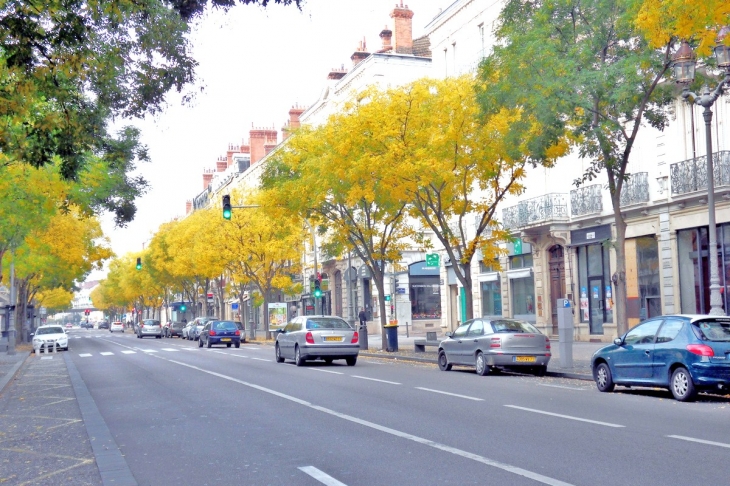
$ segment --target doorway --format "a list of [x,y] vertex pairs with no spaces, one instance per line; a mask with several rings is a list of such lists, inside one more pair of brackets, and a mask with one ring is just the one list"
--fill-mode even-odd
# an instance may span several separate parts
[[588,279],[589,289],[589,316],[590,314],[589,325],[591,334],[603,334],[603,324],[606,319],[604,304],[603,285],[602,287],[603,279],[600,277],[593,277]]
[[550,304],[551,312],[552,332],[553,336],[558,334],[558,329],[557,308],[556,303],[557,299],[565,298],[566,294],[565,281],[565,273],[564,248],[558,244],[549,249],[550,294]]

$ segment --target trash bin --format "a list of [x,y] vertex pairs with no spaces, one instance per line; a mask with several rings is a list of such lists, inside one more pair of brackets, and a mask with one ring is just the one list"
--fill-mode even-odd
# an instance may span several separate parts
[[387,347],[387,352],[398,352],[398,337],[397,333],[398,325],[387,325],[383,327],[386,329]]
[[367,326],[366,324],[364,325],[360,325],[359,328],[359,348],[362,350],[368,350],[368,335]]

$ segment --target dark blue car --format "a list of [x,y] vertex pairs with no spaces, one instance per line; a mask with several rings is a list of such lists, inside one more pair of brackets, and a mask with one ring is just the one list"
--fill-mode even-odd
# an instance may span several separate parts
[[691,401],[699,391],[725,389],[730,388],[730,317],[723,317],[703,315],[668,315],[650,319],[641,323],[616,340],[613,344],[600,349],[592,357],[593,376],[599,390],[603,392],[611,392],[616,385],[660,387],[668,388],[678,401]]
[[241,333],[235,321],[213,321],[205,324],[200,334],[199,341],[199,347],[203,347],[204,345],[208,348],[215,344],[224,344],[229,347],[234,344],[236,348],[240,348],[241,338]]

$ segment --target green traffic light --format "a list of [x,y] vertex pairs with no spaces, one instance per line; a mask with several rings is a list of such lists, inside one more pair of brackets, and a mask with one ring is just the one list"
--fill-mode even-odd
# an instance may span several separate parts
[[141,270],[142,269],[142,265],[141,258],[137,258],[136,267],[137,270]]
[[316,290],[315,288],[314,294],[315,298],[320,298],[322,295],[321,289],[317,288]]
[[228,195],[223,195],[222,200],[223,218],[227,220],[230,220],[232,215],[232,207],[230,201],[230,196]]
[[186,311],[186,307],[185,305],[181,305],[180,308],[181,312],[185,312]]
[[230,209],[224,209],[223,211],[223,215],[224,219],[229,220],[231,219],[232,213]]

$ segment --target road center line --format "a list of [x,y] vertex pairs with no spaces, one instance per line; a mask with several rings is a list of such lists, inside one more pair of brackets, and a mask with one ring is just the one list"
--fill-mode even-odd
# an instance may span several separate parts
[[730,444],[699,439],[683,436],[673,435],[669,435],[666,437],[682,440],[699,443],[709,445],[727,448],[730,448]]
[[[313,371],[315,371],[328,373],[341,375],[344,373],[339,372],[321,369],[315,368],[306,368]],[[252,359],[256,359],[258,358],[254,358]]]
[[585,389],[577,387],[573,387],[560,385],[542,384],[538,384],[538,386],[551,387],[556,388],[567,389],[577,391],[584,391]]
[[328,486],[346,486],[345,484],[328,475],[322,471],[312,466],[307,466],[305,467],[299,467],[298,469],[310,476],[316,480]]
[[250,359],[262,361],[266,361],[269,362],[270,360],[268,359],[252,357],[251,359],[250,357]]
[[397,385],[401,385],[401,383],[378,379],[367,377],[355,375],[351,377],[367,380],[373,381],[390,384]]
[[546,415],[578,421],[611,427],[618,428],[622,428],[626,426],[621,425],[598,421],[591,420],[567,415],[560,414],[544,411],[528,408],[512,405],[504,405],[505,407],[517,409]]
[[552,486],[572,486],[571,484],[521,468],[497,461],[443,444],[390,428],[362,419],[319,406],[298,398],[261,386],[192,365],[157,355],[152,355],[153,357],[186,367],[258,390],[336,417],[398,437],[462,457],[521,476]]
[[425,391],[447,395],[476,401],[483,401],[483,399],[453,393],[442,391],[427,388],[419,387],[414,387],[417,389]]

